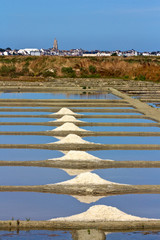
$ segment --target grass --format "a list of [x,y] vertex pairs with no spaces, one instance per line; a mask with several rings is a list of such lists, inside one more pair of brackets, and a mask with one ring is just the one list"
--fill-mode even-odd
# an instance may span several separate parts
[[0,77],[17,78],[27,77],[34,78],[38,78],[46,80],[51,79],[56,77],[61,78],[63,77],[68,78],[118,78],[127,80],[129,79],[146,81],[147,80],[153,81],[160,82],[160,57],[145,57],[141,56],[125,58],[123,57],[72,57],[46,56],[42,56],[38,57],[32,56],[0,56]]

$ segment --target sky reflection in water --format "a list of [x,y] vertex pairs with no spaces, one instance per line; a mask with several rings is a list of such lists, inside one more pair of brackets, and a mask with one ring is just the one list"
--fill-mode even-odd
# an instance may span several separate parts
[[[79,213],[85,211],[92,206],[102,204],[116,207],[127,213],[143,217],[159,218],[160,214],[160,210],[159,206],[160,198],[159,194],[124,195],[103,197],[94,203],[87,204],[79,201],[72,196],[42,193],[6,192],[0,192],[0,196],[1,202],[0,206],[1,220],[11,219],[13,217],[16,219],[22,219],[31,218],[31,220],[47,220],[54,217],[66,216]],[[0,167],[0,185],[40,185],[59,182],[71,179],[73,176],[68,175],[65,171],[60,169],[19,167]],[[159,169],[103,169],[92,171],[101,177],[110,181],[129,184],[160,184],[160,180]],[[0,160],[22,161],[33,160],[42,160],[64,156],[60,151],[43,150],[23,149],[0,149]],[[0,98],[11,99],[63,99],[67,98],[72,99],[119,99],[111,94],[83,95],[74,94],[72,95],[44,93],[1,93]],[[90,151],[89,153],[94,155],[103,159],[124,160],[144,160],[159,161],[159,151],[137,151],[115,150],[113,151]],[[57,240],[68,239],[72,239],[71,233],[59,231],[54,232],[46,231],[38,231],[20,232],[19,234],[1,231],[0,234],[0,239],[19,239],[23,240],[30,239],[49,239],[52,237]],[[112,144],[124,143],[125,144],[151,144],[160,144],[160,137],[86,137],[85,140],[99,143]],[[106,239],[111,240],[136,240],[155,240],[159,238],[159,233],[148,233],[135,232],[133,233],[114,233],[106,235]],[[1,136],[0,140],[4,143],[45,143],[57,141],[56,138],[44,136]],[[96,113],[85,112],[86,119],[79,119],[84,121],[103,122],[152,122],[151,120],[141,119],[92,119],[86,117],[91,114],[98,115],[141,115],[138,113]],[[159,128],[151,127],[84,127],[84,129],[95,131],[159,131]],[[44,131],[53,129],[56,127],[40,126],[0,126],[0,131]],[[47,122],[53,120],[49,118],[2,118],[1,122],[9,121],[16,122]],[[12,115],[17,114],[33,115],[40,114],[51,114],[43,111],[41,112],[1,112],[0,114],[8,114]]]

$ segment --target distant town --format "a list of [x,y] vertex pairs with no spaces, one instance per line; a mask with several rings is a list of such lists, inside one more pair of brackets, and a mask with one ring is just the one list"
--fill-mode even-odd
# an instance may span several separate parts
[[56,39],[55,38],[52,48],[46,49],[27,48],[23,49],[15,49],[13,50],[10,48],[9,47],[5,49],[1,48],[0,49],[0,56],[18,55],[31,56],[51,55],[56,56],[74,56],[91,57],[98,56],[96,57],[119,56],[127,57],[138,56],[160,56],[160,51],[146,52],[139,52],[133,49],[131,50],[122,51],[118,50],[114,51],[103,51],[97,50],[89,51],[81,49],[61,50],[58,49],[58,43]]

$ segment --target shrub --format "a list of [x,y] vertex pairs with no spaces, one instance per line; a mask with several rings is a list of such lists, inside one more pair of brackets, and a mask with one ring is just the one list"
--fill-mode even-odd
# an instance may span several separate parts
[[13,76],[14,75],[16,71],[16,67],[14,65],[10,65],[8,66],[4,65],[0,68],[0,72],[1,76],[9,76],[7,75]]
[[29,73],[29,67],[28,69],[29,63],[30,62],[26,62],[23,66],[21,73],[21,75],[24,75]]
[[112,53],[111,57],[112,56],[118,56],[117,53]]
[[89,71],[91,74],[95,74],[96,72],[96,67],[92,65],[89,66]]
[[71,68],[73,67],[62,67],[61,71],[64,75],[66,77],[72,77],[70,78],[75,77],[76,77],[75,71]]
[[144,81],[146,80],[146,77],[143,75],[139,75],[138,79],[139,77],[139,80]]
[[43,77],[56,77],[56,71],[55,70],[53,71],[47,70],[42,73]]

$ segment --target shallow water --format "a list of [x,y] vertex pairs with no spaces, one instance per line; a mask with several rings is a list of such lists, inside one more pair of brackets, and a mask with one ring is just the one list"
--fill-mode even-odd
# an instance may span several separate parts
[[[81,119],[78,119],[86,122],[116,122],[131,123],[154,123],[154,121],[147,119],[139,119],[137,118],[138,119],[134,118],[136,119],[127,118],[129,119],[121,118],[116,119],[118,118],[85,118]],[[128,116],[128,113],[127,114]]]
[[110,159],[120,161],[137,161],[160,161],[160,157],[159,150],[102,150],[100,151],[90,151],[89,153],[97,157],[104,159]]
[[45,150],[37,149],[0,149],[0,160],[13,161],[36,161],[45,160],[53,158],[58,158],[64,156],[60,151]]
[[160,185],[160,178],[159,169],[153,168],[133,168],[127,169],[123,168],[119,169],[118,168],[116,169],[100,169],[92,171],[92,172],[97,174],[102,178],[109,181],[123,184],[140,185]]
[[57,127],[49,126],[42,126],[26,125],[0,125],[0,131],[17,131],[28,132],[32,131],[32,132],[36,131],[34,132],[39,131],[49,131],[54,129]]
[[[10,167],[6,166],[0,168],[0,185],[41,185],[57,183],[64,181],[66,181],[72,179],[77,176],[70,176],[65,170],[53,168],[28,167]],[[144,185],[160,185],[160,178],[159,169],[157,169],[153,168],[153,169],[146,168],[140,169],[142,168],[128,169],[123,168],[121,169],[100,169],[92,171],[92,173],[96,173],[98,175],[102,178],[109,181],[123,184]],[[16,179],[15,177],[16,174]]]
[[112,233],[107,235],[106,238],[108,240],[136,240],[134,239],[143,240],[158,240],[160,237],[160,232],[132,232],[130,233]]
[[110,93],[96,92],[98,93],[90,94],[84,93],[80,94],[76,94],[72,93],[73,94],[57,93],[22,93],[18,92],[20,93],[4,92],[6,93],[1,93],[0,96],[1,99],[112,99],[120,99],[120,98]]
[[53,218],[60,217],[64,217],[72,215],[81,213],[88,210],[89,207],[97,205],[105,205],[115,207],[128,214],[129,214],[141,217],[154,218],[159,218],[160,214],[159,202],[160,202],[160,194],[134,194],[122,195],[103,197],[96,202],[94,198],[92,203],[87,203],[81,202],[74,197],[66,195],[62,195],[45,193],[35,193],[27,192],[29,193],[21,192],[0,192],[0,196],[1,202],[0,206],[1,220],[8,220],[13,218],[16,219],[24,219],[29,218],[32,220],[47,220]]
[[148,127],[132,126],[87,126],[82,128],[90,131],[96,131],[98,132],[103,131],[107,131],[112,132],[116,131],[123,132],[121,131],[130,132],[160,132],[160,128],[158,127]]
[[19,135],[20,136],[16,135],[17,136],[13,135],[9,136],[10,135],[2,135],[0,139],[0,144],[29,144],[45,144],[53,142],[56,142],[59,141],[55,138],[51,136],[42,136],[34,135],[36,136],[32,135],[34,136],[26,135],[27,136]]
[[0,122],[23,122],[21,123],[26,122],[32,122],[30,123],[35,122],[47,122],[56,120],[57,119],[43,118],[26,118],[22,117],[14,118],[10,118],[2,117],[4,118],[0,118]]
[[[135,194],[111,196],[103,197],[96,201],[94,197],[90,203],[82,202],[85,199],[72,197],[73,196],[43,193],[7,192],[0,192],[0,220],[16,219],[47,220],[54,217],[62,217],[80,213],[85,211],[92,206],[101,204],[116,207],[125,212],[134,215],[142,217],[160,218],[160,194]],[[75,176],[71,176],[64,170],[58,169],[31,167],[0,167],[0,185],[41,185],[65,181],[73,178]],[[91,171],[104,179],[115,182],[139,185],[160,184],[160,178],[159,169],[144,169],[139,168],[135,169],[103,169]],[[111,94],[105,94],[101,93],[93,94],[79,94],[41,93],[2,93],[0,96],[1,99],[77,99],[120,99]],[[40,160],[44,160],[52,158],[57,158],[65,155],[59,151],[26,149],[0,149],[0,160],[19,161]],[[160,161],[159,150],[154,151],[144,150],[142,151],[124,150],[104,151],[90,151],[89,153],[103,159],[109,159],[122,161],[126,160],[131,161],[139,160],[154,161]],[[55,239],[59,240],[70,239],[74,239],[72,232],[56,231],[39,231],[19,232],[21,233],[0,231],[0,239],[37,239]],[[128,112],[119,113],[83,112],[78,114],[84,114],[85,118],[79,120],[90,122],[113,122],[148,123],[153,121],[146,119],[115,119],[117,115],[140,115],[140,113],[132,113]],[[160,137],[86,137],[85,140],[97,143],[110,144],[160,144]],[[11,144],[37,144],[59,141],[56,138],[47,136],[18,136],[0,135],[0,143]],[[15,115],[26,115],[26,118],[1,118],[0,122],[47,122],[56,119],[48,118],[27,118],[28,115],[49,115],[52,113],[42,111],[48,108],[33,108],[36,109],[42,109],[41,112],[23,112],[23,110],[30,107],[24,107],[21,112],[17,112],[15,107],[15,112],[1,111],[0,115],[4,114]],[[106,239],[115,240],[115,239],[132,240],[155,240],[159,239],[160,233],[132,232],[134,233],[112,233],[106,234]],[[83,127],[83,129],[94,131],[150,131],[159,132],[160,128],[156,127],[94,127]],[[54,129],[57,127],[41,126],[13,126],[0,126],[0,131],[45,131]],[[87,118],[88,115],[114,115],[115,118],[94,118]],[[114,109],[123,109],[121,108],[111,108]],[[1,107],[1,109],[8,107]]]
[[72,239],[70,232],[64,231],[43,231],[45,230],[37,231],[34,230],[30,231],[21,231],[17,233],[18,232],[12,231],[9,232],[5,231],[0,231],[0,239],[9,240],[7,239],[18,240],[29,240],[27,239],[34,240],[46,240],[50,239],[63,240],[65,239],[70,240]]
[[[20,185],[41,185],[57,183],[71,179],[72,177],[69,176],[64,170],[52,168],[24,167],[1,167],[0,170],[0,185],[13,185],[11,186]],[[15,177],[16,174],[16,179]]]
[[156,144],[160,144],[160,137],[133,137],[123,136],[125,137],[117,136],[99,136],[97,137],[88,137],[82,138],[85,140],[91,142],[105,144]]
[[[8,232],[6,231],[1,231],[0,234],[0,239],[9,240],[7,239],[18,240],[28,240],[28,238],[31,240],[50,240],[48,239],[63,240],[65,239],[70,240],[75,240],[75,238],[71,236],[73,236],[73,231],[68,232],[66,231],[56,231],[34,230],[30,231],[21,231],[17,233],[18,232],[12,231]],[[105,236],[106,234],[106,240],[118,240],[116,239],[123,240],[133,240],[137,239],[142,240],[155,240],[159,239],[160,235],[160,232],[134,232],[112,233],[102,232]],[[87,229],[85,230],[81,230],[79,231],[84,231],[85,237],[87,234],[88,239],[92,240],[93,239],[92,230],[88,231]],[[89,234],[91,237],[90,239],[88,236]],[[97,240],[101,240],[99,239],[94,239]]]

